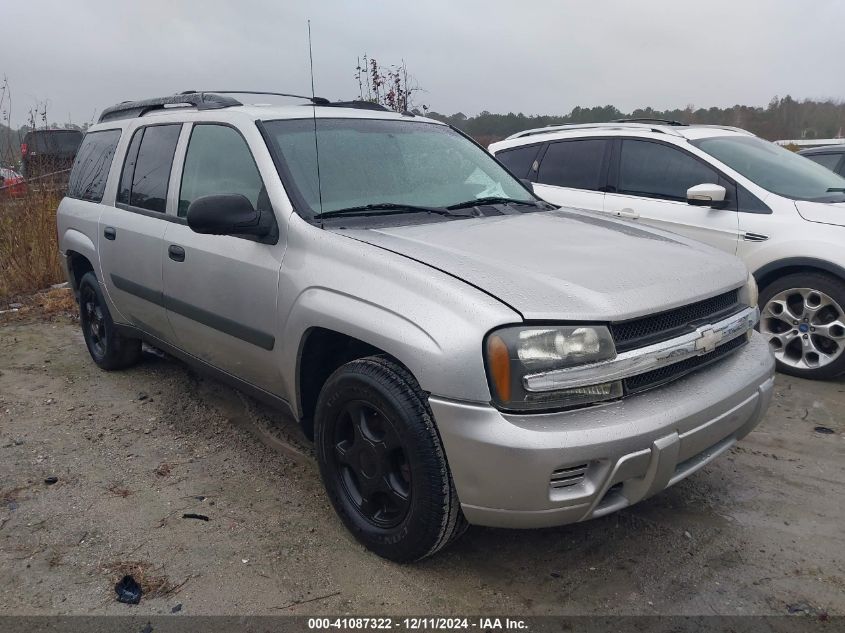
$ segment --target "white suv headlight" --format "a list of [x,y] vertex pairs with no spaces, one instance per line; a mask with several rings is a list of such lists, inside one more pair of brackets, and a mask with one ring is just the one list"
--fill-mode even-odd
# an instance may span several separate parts
[[741,300],[743,300],[751,307],[757,306],[759,299],[759,292],[757,284],[753,274],[749,273],[745,287],[743,288]]
[[502,409],[520,411],[567,408],[622,397],[622,381],[568,389],[528,390],[525,383],[525,376],[616,358],[616,351],[611,334],[605,326],[577,325],[573,326],[512,326],[493,331],[488,335],[485,345],[486,364],[494,403]]

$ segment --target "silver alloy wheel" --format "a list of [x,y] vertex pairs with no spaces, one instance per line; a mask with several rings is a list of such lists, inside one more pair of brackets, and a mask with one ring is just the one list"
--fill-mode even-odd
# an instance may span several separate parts
[[845,351],[845,314],[842,307],[827,294],[811,288],[796,288],[782,291],[771,298],[762,309],[760,331],[767,339],[778,361],[794,368],[811,370],[823,367],[835,361]]

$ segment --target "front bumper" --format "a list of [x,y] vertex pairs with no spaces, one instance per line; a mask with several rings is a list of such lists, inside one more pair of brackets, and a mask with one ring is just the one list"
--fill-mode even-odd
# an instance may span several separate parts
[[731,356],[660,388],[605,405],[559,413],[514,415],[503,413],[490,406],[451,401],[432,396],[429,400],[440,432],[462,509],[469,523],[499,527],[526,528],[560,525],[602,516],[642,500],[688,476],[727,450],[756,426],[768,407],[773,388],[774,360],[767,343],[755,331],[750,342]]

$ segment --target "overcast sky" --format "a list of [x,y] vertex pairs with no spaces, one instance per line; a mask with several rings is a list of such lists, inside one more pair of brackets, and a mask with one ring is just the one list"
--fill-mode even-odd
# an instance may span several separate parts
[[613,104],[625,111],[638,107],[726,106],[735,104],[764,105],[775,95],[803,98],[845,98],[845,2],[838,0],[734,0],[680,1],[486,0],[366,1],[202,0],[145,0],[141,2],[66,0],[0,0],[0,75],[5,74],[12,87],[14,122],[21,124],[34,101],[48,99],[51,120],[87,122],[104,107],[123,100],[158,96],[188,89],[248,89],[310,93],[306,19],[312,22],[316,94],[332,98],[355,98],[359,90],[353,75],[357,56],[366,53],[384,63],[404,62],[426,92],[417,99],[439,112],[475,114],[481,111],[565,114],[573,107]]

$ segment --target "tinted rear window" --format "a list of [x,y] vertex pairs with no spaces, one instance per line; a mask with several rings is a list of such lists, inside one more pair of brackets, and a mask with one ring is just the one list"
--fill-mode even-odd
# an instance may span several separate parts
[[171,168],[182,124],[170,124],[144,127],[136,130],[126,156],[117,201],[134,207],[162,213],[166,211],[166,200]]
[[527,178],[533,180],[536,173],[534,169],[534,163],[542,144],[527,146],[504,150],[499,152],[494,156],[503,164],[515,175],[520,178]]
[[551,143],[542,160],[537,179],[538,183],[585,190],[597,190],[602,187],[602,171],[607,140],[599,139],[587,139]]
[[28,153],[74,153],[80,145],[83,135],[80,131],[45,131],[31,132],[26,135],[25,142],[27,145]]
[[68,192],[68,197],[97,202],[101,202],[115,150],[121,135],[121,130],[103,130],[86,134],[77,154],[69,177]]

